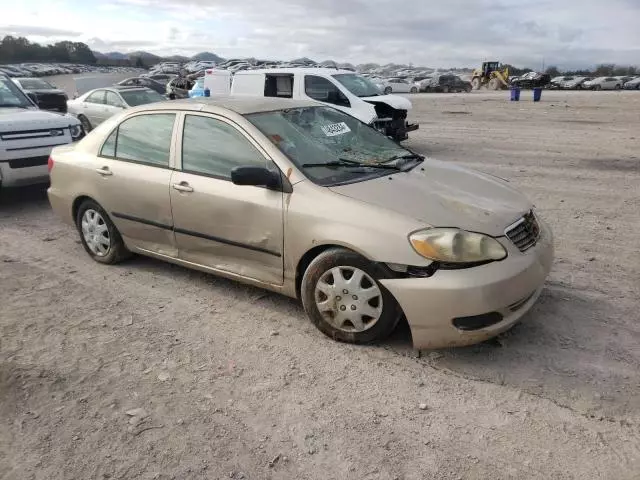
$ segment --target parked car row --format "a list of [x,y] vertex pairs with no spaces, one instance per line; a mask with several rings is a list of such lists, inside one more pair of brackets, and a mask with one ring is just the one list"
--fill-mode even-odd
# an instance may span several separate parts
[[37,77],[67,74],[94,73],[114,73],[137,72],[142,72],[142,69],[130,67],[118,67],[76,64],[48,63],[23,63],[19,64],[0,65],[0,73],[10,77],[18,77],[22,78],[29,77]]
[[640,76],[636,77],[632,76],[604,76],[595,78],[583,76],[560,76],[551,79],[550,88],[578,90],[584,89],[587,90],[612,90],[627,89],[629,90],[640,89]]

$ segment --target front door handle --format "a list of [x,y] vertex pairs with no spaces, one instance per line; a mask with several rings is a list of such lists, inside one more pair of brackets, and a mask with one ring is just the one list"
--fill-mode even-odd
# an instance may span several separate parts
[[105,166],[104,167],[96,169],[96,172],[101,175],[104,176],[109,176],[113,174],[109,168],[110,167]]
[[174,183],[172,186],[175,190],[183,192],[192,192],[195,190],[186,182],[182,182],[178,183]]

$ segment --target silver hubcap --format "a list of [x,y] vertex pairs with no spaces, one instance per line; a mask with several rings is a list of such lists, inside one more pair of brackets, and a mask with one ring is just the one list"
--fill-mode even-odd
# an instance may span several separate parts
[[83,237],[87,245],[93,254],[101,257],[107,255],[110,249],[110,238],[108,228],[102,216],[96,211],[92,209],[88,209],[84,213],[81,220],[81,226]]
[[381,316],[383,309],[383,303],[382,294],[376,282],[365,272],[357,268],[349,266],[338,266],[324,273],[317,283],[315,290],[315,299],[318,310],[329,323],[338,329],[347,332],[363,332],[374,326]]

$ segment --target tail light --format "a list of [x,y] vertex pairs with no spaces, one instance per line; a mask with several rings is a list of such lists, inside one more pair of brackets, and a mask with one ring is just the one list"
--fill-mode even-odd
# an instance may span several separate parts
[[53,156],[49,156],[48,161],[48,169],[49,173],[50,173],[54,165],[54,161],[52,157]]

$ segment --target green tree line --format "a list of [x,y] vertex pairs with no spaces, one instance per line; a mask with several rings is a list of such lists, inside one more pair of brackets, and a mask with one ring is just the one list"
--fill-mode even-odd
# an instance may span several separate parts
[[56,62],[65,63],[96,64],[96,59],[90,48],[85,44],[81,42],[62,41],[49,45],[41,45],[30,41],[23,37],[5,36],[0,42],[0,64],[7,63],[36,62]]

